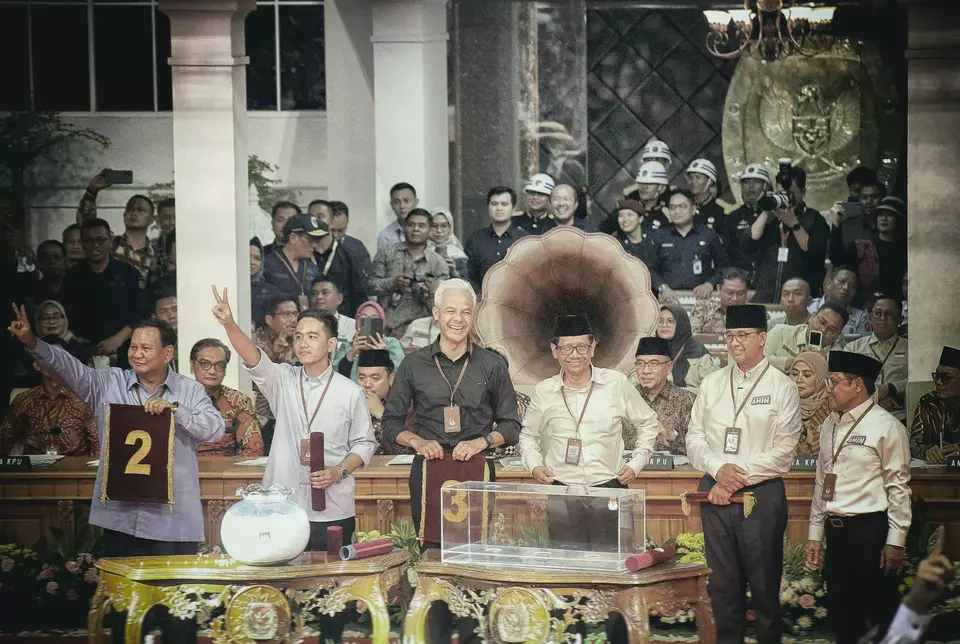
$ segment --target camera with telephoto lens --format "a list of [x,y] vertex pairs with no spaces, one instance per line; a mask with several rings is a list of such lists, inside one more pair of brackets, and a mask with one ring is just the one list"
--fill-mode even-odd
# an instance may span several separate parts
[[784,209],[789,208],[792,204],[790,193],[780,192],[775,193],[762,196],[758,201],[758,205],[761,211],[775,211],[779,209]]
[[774,211],[778,209],[784,209],[794,206],[794,199],[790,190],[792,182],[792,160],[789,158],[778,159],[779,170],[776,176],[777,192],[769,195],[764,195],[758,202],[759,208],[763,211]]

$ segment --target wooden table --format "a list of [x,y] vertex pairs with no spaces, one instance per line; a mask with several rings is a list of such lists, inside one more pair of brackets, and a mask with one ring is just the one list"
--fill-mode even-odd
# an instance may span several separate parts
[[[619,612],[627,623],[628,641],[632,644],[648,643],[650,638],[649,613],[672,615],[687,608],[694,608],[697,617],[698,641],[702,644],[714,644],[716,640],[715,624],[707,590],[708,568],[702,565],[665,563],[637,573],[528,571],[441,563],[439,550],[430,550],[416,567],[418,586],[404,622],[404,642],[427,643],[427,613],[433,600],[448,603],[451,612],[460,617],[472,617],[478,621],[481,641],[498,643],[506,641],[539,644],[546,641],[560,641],[567,626],[580,621],[593,624],[605,622],[609,612]],[[558,620],[551,620],[551,611],[559,611],[564,615]]]
[[397,584],[409,558],[407,551],[396,550],[390,554],[353,561],[328,560],[325,553],[304,553],[288,564],[262,567],[243,565],[225,556],[214,555],[100,559],[96,564],[100,571],[100,582],[91,603],[88,624],[89,644],[101,643],[104,613],[110,609],[126,611],[125,642],[140,642],[143,620],[149,610],[158,605],[166,606],[173,617],[208,622],[214,609],[224,608],[225,612],[210,621],[214,642],[299,641],[305,634],[303,613],[334,614],[344,610],[348,601],[364,601],[372,617],[374,644],[387,644],[389,638],[388,591]]
[[[89,459],[68,457],[49,467],[36,468],[32,473],[0,473],[0,533],[25,546],[33,545],[52,525],[73,532],[83,525],[93,492],[96,469],[85,465]],[[410,466],[386,466],[391,457],[374,457],[372,465],[355,473],[357,530],[389,532],[391,523],[411,519],[408,479]],[[631,488],[645,489],[647,493],[646,509],[647,533],[660,544],[680,533],[701,531],[699,512],[695,510],[689,518],[683,515],[679,501],[681,493],[696,490],[701,474],[686,465],[675,470],[642,472]],[[235,466],[240,457],[206,457],[199,460],[200,484],[208,543],[219,544],[220,524],[224,511],[240,499],[234,495],[238,488],[262,481],[263,467]],[[942,468],[913,469],[911,486],[915,496],[922,496],[927,503],[928,521],[951,525],[947,532],[950,552],[960,552],[960,474],[947,472]],[[814,483],[814,471],[791,472],[785,479],[789,513],[787,536],[793,543],[806,543],[807,524]],[[498,480],[534,483],[527,471],[497,467]]]

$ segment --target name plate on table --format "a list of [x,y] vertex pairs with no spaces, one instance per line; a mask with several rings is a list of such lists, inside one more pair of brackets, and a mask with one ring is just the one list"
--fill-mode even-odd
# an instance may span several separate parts
[[32,465],[29,456],[6,456],[4,457],[0,457],[0,472],[28,472],[32,471]]
[[650,457],[643,471],[651,471],[655,470],[659,471],[666,470],[673,470],[675,466],[674,462],[674,458],[672,454],[665,454],[654,453]]
[[954,454],[947,457],[945,463],[946,471],[951,472],[960,472],[960,454]]
[[169,409],[158,415],[148,414],[141,405],[109,404],[106,421],[103,459],[104,463],[101,502],[105,503],[109,500],[120,501],[173,504],[173,467],[175,422]]
[[814,471],[817,469],[818,461],[818,456],[796,456],[793,460],[791,470],[802,471]]

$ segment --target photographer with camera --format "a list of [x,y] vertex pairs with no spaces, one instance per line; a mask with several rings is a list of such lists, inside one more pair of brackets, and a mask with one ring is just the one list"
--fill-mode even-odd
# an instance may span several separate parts
[[806,207],[804,200],[806,185],[806,173],[802,168],[794,167],[789,159],[781,159],[776,181],[780,191],[766,194],[758,200],[759,215],[751,227],[752,247],[755,253],[756,277],[754,285],[756,289],[755,302],[771,302],[777,300],[784,282],[795,277],[800,277],[812,285],[822,283],[825,270],[824,266],[830,235],[830,228],[818,211]]

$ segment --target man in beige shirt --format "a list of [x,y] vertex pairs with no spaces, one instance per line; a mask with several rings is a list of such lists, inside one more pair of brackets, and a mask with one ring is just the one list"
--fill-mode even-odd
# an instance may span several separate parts
[[[832,349],[842,349],[846,346],[842,330],[849,317],[846,307],[834,302],[825,302],[815,314],[811,315],[807,323],[794,326],[779,325],[771,329],[763,350],[765,356],[773,366],[785,373],[795,357],[804,351],[819,351],[825,354]],[[818,347],[812,332],[819,333],[820,342]]]
[[[592,361],[597,344],[588,319],[584,315],[561,316],[555,320],[551,351],[562,367],[560,373],[537,384],[524,417],[519,441],[523,464],[539,483],[597,488],[626,488],[644,466],[653,450],[660,428],[657,417],[625,375],[617,371],[593,366]],[[559,543],[585,550],[590,546],[615,547],[618,541],[617,513],[609,513],[607,496],[598,495],[595,507],[583,507],[577,498],[567,507],[547,509],[552,547],[560,547]],[[637,428],[636,447],[625,461],[621,422],[628,418]]]
[[808,532],[807,567],[814,570],[820,566],[824,537],[828,543],[824,564],[824,578],[829,588],[831,623],[839,644],[856,643],[873,625],[885,632],[899,601],[897,571],[904,558],[904,548],[911,520],[910,457],[907,433],[902,424],[872,400],[882,363],[872,357],[835,350],[829,357],[828,386],[831,390],[833,414],[825,421],[821,433],[820,450]]
[[[783,560],[783,538],[787,523],[787,503],[782,477],[789,471],[801,430],[799,395],[793,380],[770,365],[763,353],[766,340],[766,309],[760,305],[728,306],[725,339],[731,360],[730,365],[705,377],[693,406],[686,439],[686,452],[692,466],[704,473],[698,489],[709,493],[708,502],[700,506],[707,562],[712,571],[709,587],[719,642],[742,642],[745,634],[746,586],[750,585],[758,643],[780,642],[782,623],[779,597]],[[735,492],[752,492],[757,502],[752,514],[745,518],[743,505],[730,503]]]
[[873,331],[870,336],[860,338],[847,345],[846,350],[851,352],[876,358],[881,364],[881,370],[876,383],[877,402],[903,424],[906,420],[905,393],[908,376],[908,340],[897,335],[902,319],[902,304],[898,298],[881,295],[876,300],[871,312]]

